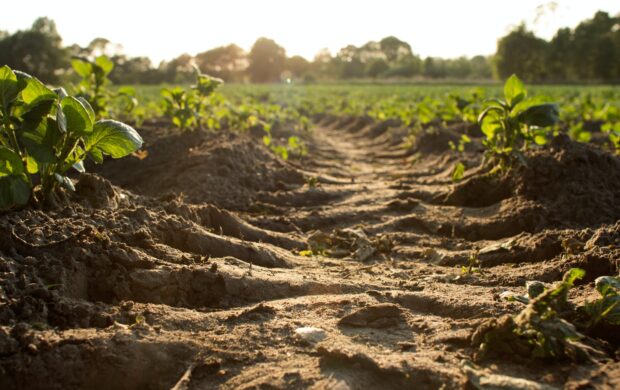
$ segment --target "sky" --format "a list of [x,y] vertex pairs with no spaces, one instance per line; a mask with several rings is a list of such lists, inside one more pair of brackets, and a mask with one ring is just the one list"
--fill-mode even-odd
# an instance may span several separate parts
[[95,37],[103,37],[122,46],[123,53],[132,56],[147,56],[156,64],[163,60],[169,60],[183,53],[193,54],[234,42],[248,51],[257,38],[263,36],[273,39],[285,48],[288,56],[301,55],[311,60],[321,48],[327,48],[334,54],[341,48],[349,44],[359,45],[393,35],[409,43],[414,53],[423,56],[436,56],[448,58],[495,53],[497,39],[523,21],[542,38],[550,38],[559,27],[573,27],[583,20],[592,17],[598,9],[614,14],[620,13],[620,0],[558,0],[553,3],[545,0],[437,0],[427,1],[405,0],[232,0],[204,1],[176,0],[172,1],[90,0],[23,0],[4,7],[0,15],[0,29],[12,32],[29,28],[37,17],[46,16],[54,20],[66,46],[75,43],[85,47]]

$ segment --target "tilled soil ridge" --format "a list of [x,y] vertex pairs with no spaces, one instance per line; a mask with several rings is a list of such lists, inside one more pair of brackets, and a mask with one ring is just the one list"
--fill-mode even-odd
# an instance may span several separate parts
[[[408,131],[391,122],[376,124],[366,118],[322,118],[304,138],[310,155],[281,162],[251,135],[194,133],[170,136],[159,128],[144,129],[149,156],[105,164],[99,175],[83,174],[70,201],[48,210],[25,209],[0,216],[0,388],[79,389],[337,388],[341,389],[462,388],[508,383],[515,388],[581,388],[588,383],[598,388],[619,387],[618,345],[607,345],[612,352],[607,362],[584,364],[525,361],[506,356],[472,364],[471,334],[486,320],[519,311],[523,306],[499,299],[505,290],[523,294],[526,280],[556,282],[571,266],[585,269],[588,275],[571,293],[571,300],[582,301],[593,295],[592,281],[600,275],[617,275],[620,256],[620,159],[606,152],[562,138],[527,154],[528,164],[505,175],[491,175],[482,162],[476,130],[458,123],[420,133],[409,150],[402,146]],[[447,145],[465,131],[475,140],[458,156]],[[450,179],[454,162],[463,161],[469,168],[463,181],[455,186]],[[464,273],[461,268],[473,253],[478,253],[480,272]]]

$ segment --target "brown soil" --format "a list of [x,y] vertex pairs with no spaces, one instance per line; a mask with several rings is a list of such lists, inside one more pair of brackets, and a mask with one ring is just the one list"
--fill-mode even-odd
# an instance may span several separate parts
[[[148,156],[109,162],[97,174],[82,175],[72,200],[49,210],[24,209],[0,216],[0,389],[91,389],[328,388],[332,389],[475,388],[483,383],[494,388],[619,388],[618,340],[608,343],[608,361],[586,364],[525,361],[504,355],[472,365],[471,333],[484,321],[520,311],[521,305],[500,300],[499,293],[508,290],[523,294],[526,280],[557,281],[567,269],[577,266],[587,270],[587,278],[570,293],[577,302],[591,296],[595,277],[618,274],[620,242],[620,159],[595,148],[558,137],[549,147],[529,152],[526,165],[506,175],[492,175],[481,163],[480,145],[475,139],[462,157],[453,153],[446,143],[473,129],[457,124],[422,133],[409,151],[401,146],[406,131],[393,122],[373,124],[366,118],[322,118],[305,138],[311,154],[281,162],[254,135],[190,133],[175,136],[152,126],[144,127]],[[455,186],[449,178],[455,161],[462,160],[469,168],[463,181]],[[464,274],[461,270],[470,254],[478,251],[482,272]],[[300,256],[309,247],[322,255]],[[577,243],[568,252],[563,242]],[[316,177],[317,185],[305,184]]]

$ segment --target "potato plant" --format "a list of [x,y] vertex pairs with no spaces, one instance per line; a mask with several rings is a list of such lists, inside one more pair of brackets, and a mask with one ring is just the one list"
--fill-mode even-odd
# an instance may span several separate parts
[[270,131],[266,130],[267,134],[263,138],[263,142],[271,151],[284,160],[288,159],[290,154],[294,154],[300,157],[306,156],[308,152],[307,147],[303,141],[297,136],[289,136],[285,145],[277,143],[273,138]]
[[165,115],[170,118],[175,126],[182,130],[201,128],[219,128],[219,122],[215,117],[211,101],[215,98],[214,93],[218,86],[224,82],[220,79],[216,78],[201,73],[199,69],[195,67],[196,80],[196,84],[187,91],[180,87],[162,89],[161,94],[163,101]]
[[72,169],[80,173],[85,171],[83,161],[88,157],[96,163],[102,163],[105,155],[115,158],[121,158],[139,149],[143,143],[140,135],[131,127],[123,123],[108,119],[96,120],[95,110],[84,97],[69,96],[62,88],[55,90],[50,89],[37,79],[23,72],[11,70],[7,65],[0,69],[0,210],[25,205],[30,202],[44,202],[60,186],[73,190],[73,184],[67,173]]
[[493,99],[488,102],[486,107],[478,117],[478,122],[486,138],[483,143],[487,150],[487,156],[499,160],[501,168],[508,166],[517,159],[524,162],[522,151],[532,144],[544,145],[547,141],[548,132],[547,128],[557,123],[559,119],[559,110],[556,104],[546,102],[545,98],[538,97],[528,98],[526,90],[523,83],[516,75],[512,75],[506,82],[504,86],[504,99]]
[[115,92],[111,91],[108,87],[111,83],[108,76],[114,68],[114,64],[107,56],[103,55],[96,58],[92,61],[87,58],[75,56],[71,62],[73,70],[82,78],[77,86],[77,96],[82,97],[89,102],[95,113],[96,118],[100,118],[107,115],[111,114],[112,100],[115,100],[120,110],[117,114],[129,117],[138,104],[135,88],[129,87],[121,87]]
[[620,277],[602,276],[596,279],[595,286],[599,294],[598,299],[587,301],[583,305],[575,306],[568,301],[568,293],[575,282],[585,276],[585,270],[574,268],[566,272],[561,282],[548,288],[540,282],[532,281],[527,283],[527,297],[508,292],[501,294],[504,299],[525,304],[525,308],[517,315],[505,317],[503,321],[495,321],[495,326],[484,329],[473,336],[474,344],[480,344],[479,357],[483,357],[490,352],[511,353],[534,358],[583,361],[589,360],[596,351],[585,346],[583,342],[588,334],[592,332],[597,325],[603,324],[612,328],[620,326]]

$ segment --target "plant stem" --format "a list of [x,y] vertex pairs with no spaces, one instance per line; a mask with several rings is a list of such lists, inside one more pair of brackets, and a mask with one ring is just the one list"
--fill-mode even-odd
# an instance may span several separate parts
[[18,143],[15,131],[13,130],[10,121],[9,114],[3,111],[3,126],[8,136],[9,141],[10,145],[14,150],[14,151],[20,155],[20,158],[22,155],[21,150]]

